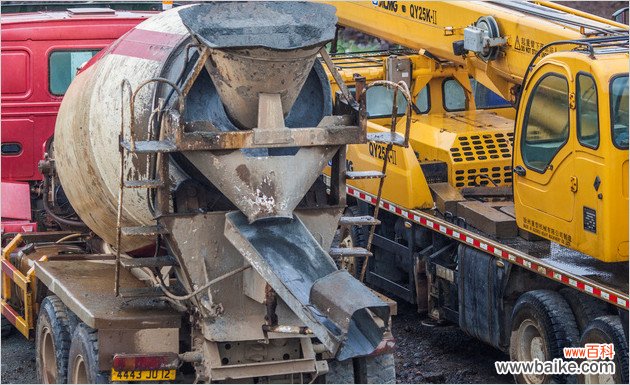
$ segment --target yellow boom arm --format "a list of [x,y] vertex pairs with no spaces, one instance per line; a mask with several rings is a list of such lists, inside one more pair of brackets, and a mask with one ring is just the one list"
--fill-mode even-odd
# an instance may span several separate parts
[[[534,54],[545,45],[553,41],[582,39],[587,37],[604,36],[628,32],[628,26],[549,2],[519,2],[443,1],[417,2],[389,1],[370,2],[360,1],[356,2],[329,2],[337,8],[338,23],[412,49],[425,49],[435,56],[465,66],[473,77],[508,100],[512,99],[511,90],[512,86],[521,84],[525,72]],[[497,53],[494,57],[470,53],[455,53],[453,44],[464,40],[466,29],[476,24],[481,30],[489,28],[484,20],[487,16],[496,21],[498,31],[488,31],[488,35],[497,37],[496,41],[487,40],[483,43],[497,45],[483,48]],[[548,53],[554,52],[559,47],[552,47]]]

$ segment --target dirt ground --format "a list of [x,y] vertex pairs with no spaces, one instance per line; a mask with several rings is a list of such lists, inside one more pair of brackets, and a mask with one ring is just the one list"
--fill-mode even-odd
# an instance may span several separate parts
[[444,326],[430,327],[422,324],[423,317],[416,313],[415,307],[400,304],[398,308],[398,315],[393,318],[393,333],[396,339],[397,346],[395,356],[397,379],[397,383],[514,383],[513,377],[505,375],[500,376],[495,371],[494,362],[500,360],[509,360],[509,356],[469,336],[454,326]]
[[19,332],[14,331],[11,335],[5,338],[3,337],[1,343],[1,359],[0,357],[1,375],[0,381],[2,384],[33,383],[37,383],[35,368],[35,347],[33,342],[27,341]]

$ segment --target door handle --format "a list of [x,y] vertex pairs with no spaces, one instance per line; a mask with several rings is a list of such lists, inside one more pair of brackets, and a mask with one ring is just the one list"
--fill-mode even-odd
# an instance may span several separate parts
[[513,168],[513,172],[522,177],[526,175],[526,169],[523,167],[519,165]]

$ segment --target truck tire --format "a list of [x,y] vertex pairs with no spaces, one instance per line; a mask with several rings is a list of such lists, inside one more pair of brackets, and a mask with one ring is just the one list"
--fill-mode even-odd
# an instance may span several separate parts
[[36,328],[36,372],[39,383],[55,383],[59,384],[67,382],[68,364],[68,357],[71,339],[71,327],[67,308],[57,296],[52,295],[45,298],[41,304],[38,316]]
[[[556,358],[563,358],[563,351],[564,347],[576,346],[579,340],[579,335],[577,325],[569,304],[558,292],[547,290],[536,290],[522,294],[517,301],[512,314],[510,345],[509,351],[511,361],[532,361],[536,359],[543,361],[550,361]],[[515,380],[519,383],[565,383],[572,379],[565,375],[553,375],[515,374]]]
[[396,376],[394,355],[390,353],[381,355],[357,358],[355,364],[355,383],[376,384],[396,384]]
[[69,352],[68,365],[68,383],[75,384],[93,384],[108,383],[108,373],[99,371],[98,352],[98,332],[81,322],[76,328],[73,334]]
[[578,383],[612,383],[629,384],[629,376],[628,367],[629,363],[628,356],[628,342],[625,337],[622,324],[620,317],[611,315],[599,317],[593,320],[588,324],[583,333],[580,342],[580,346],[584,346],[588,343],[605,344],[614,344],[615,355],[613,361],[615,365],[616,372],[611,375],[600,374],[598,375],[578,375]]
[[608,304],[591,296],[581,293],[576,290],[569,288],[562,288],[559,292],[569,304],[576,320],[579,332],[583,333],[589,323],[596,318],[610,314],[608,310]]
[[328,362],[329,371],[325,376],[325,384],[351,384],[355,383],[354,378],[354,368],[352,358],[344,361],[331,360]]
[[8,319],[3,316],[1,316],[1,337],[7,337],[13,333],[14,329],[13,325],[10,323]]

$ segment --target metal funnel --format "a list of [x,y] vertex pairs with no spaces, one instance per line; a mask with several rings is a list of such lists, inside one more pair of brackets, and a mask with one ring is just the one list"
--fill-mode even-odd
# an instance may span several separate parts
[[263,93],[276,93],[281,95],[282,109],[285,118],[293,105],[312,67],[317,53],[324,44],[332,39],[336,20],[334,8],[328,5],[297,2],[233,2],[229,3],[204,3],[195,7],[185,8],[180,11],[181,20],[197,41],[212,50],[206,67],[230,117],[240,129],[255,128],[258,120],[258,94]]

